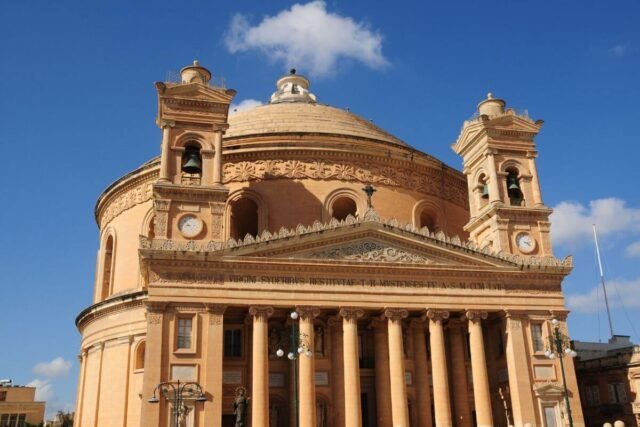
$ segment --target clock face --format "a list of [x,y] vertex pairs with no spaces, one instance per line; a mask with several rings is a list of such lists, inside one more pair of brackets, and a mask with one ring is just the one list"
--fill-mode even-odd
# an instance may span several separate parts
[[522,232],[517,234],[515,238],[516,245],[521,252],[529,253],[535,250],[536,244],[535,239],[531,235],[527,233]]
[[203,227],[203,223],[199,218],[194,215],[185,215],[180,218],[178,223],[178,227],[181,233],[186,237],[194,237],[198,235],[202,231]]

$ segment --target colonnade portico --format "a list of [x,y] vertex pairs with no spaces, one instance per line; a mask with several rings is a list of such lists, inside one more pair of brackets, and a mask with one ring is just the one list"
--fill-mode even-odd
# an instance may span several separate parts
[[[454,422],[454,410],[450,397],[450,383],[451,355],[447,351],[445,321],[455,322],[455,328],[468,327],[470,357],[473,376],[473,398],[478,426],[493,426],[492,409],[482,328],[482,321],[487,319],[488,312],[470,310],[456,313],[455,320],[450,311],[430,309],[416,312],[401,308],[371,309],[344,307],[334,310],[309,307],[295,307],[300,323],[300,332],[312,349],[314,340],[314,319],[324,311],[329,316],[332,333],[332,350],[342,354],[331,355],[333,380],[339,383],[343,397],[336,400],[342,406],[335,409],[335,417],[329,425],[336,427],[362,427],[359,351],[359,328],[367,327],[357,323],[369,316],[368,327],[373,328],[375,360],[377,426],[410,427],[472,425],[470,415],[461,423]],[[251,392],[252,425],[268,427],[269,389],[268,320],[274,311],[271,306],[251,306],[249,310],[253,327],[252,337],[253,347],[251,365],[253,384]],[[316,427],[316,407],[314,357],[299,357],[299,362],[299,427]],[[403,331],[408,331],[412,343],[416,414],[415,420],[410,416],[405,366],[405,335]],[[427,332],[430,344],[430,355],[427,351]],[[458,389],[458,393],[466,397],[466,390]],[[430,383],[430,375],[433,381],[433,394]],[[429,360],[432,368],[430,373],[428,368]],[[460,372],[466,376],[466,368]],[[464,337],[460,334],[461,346]],[[459,338],[451,335],[451,340]],[[433,405],[433,424],[431,401]],[[337,311],[337,316],[330,314]]]

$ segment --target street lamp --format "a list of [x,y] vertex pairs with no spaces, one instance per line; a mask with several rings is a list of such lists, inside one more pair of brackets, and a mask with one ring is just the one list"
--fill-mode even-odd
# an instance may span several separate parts
[[181,383],[179,380],[175,382],[162,382],[158,384],[154,390],[153,395],[148,401],[149,403],[156,404],[160,402],[160,400],[157,396],[157,394],[165,397],[165,399],[171,403],[173,407],[173,415],[175,423],[175,427],[179,427],[179,424],[181,415],[186,414],[185,408],[183,408],[184,400],[195,397],[195,402],[205,402],[207,399],[200,385],[196,382],[191,382]]
[[[307,334],[299,332],[298,323],[299,314],[294,310],[290,314],[291,321],[289,351],[287,354],[287,358],[293,362],[293,375],[294,391],[293,395],[294,417],[294,427],[298,427],[298,365],[296,362],[299,356],[304,354],[306,357],[311,358],[313,353],[310,347],[310,340]],[[276,352],[277,357],[282,358],[286,352],[282,348],[278,348]]]
[[573,358],[577,356],[577,352],[571,349],[569,337],[561,332],[559,328],[559,321],[555,318],[551,321],[553,328],[553,333],[549,340],[548,348],[545,353],[546,357],[552,360],[558,358],[560,361],[564,390],[565,400],[569,422],[569,426],[573,427],[573,423],[569,399],[565,373],[563,359],[566,356]]

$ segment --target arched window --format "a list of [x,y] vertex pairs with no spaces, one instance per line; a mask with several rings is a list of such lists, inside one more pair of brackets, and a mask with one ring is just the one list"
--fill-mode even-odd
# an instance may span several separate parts
[[523,195],[520,184],[519,172],[515,169],[508,169],[506,178],[507,192],[511,206],[522,206],[523,202]]
[[144,365],[146,348],[146,341],[141,341],[138,345],[136,349],[134,363],[134,370],[140,370],[144,369]]
[[348,215],[356,216],[357,212],[357,207],[356,203],[352,198],[345,196],[341,196],[334,201],[331,207],[332,217],[338,220],[342,220],[346,219]]
[[101,300],[108,298],[111,292],[113,263],[113,259],[114,241],[113,235],[109,235],[106,242],[104,250],[103,261],[103,267],[101,285]]
[[190,142],[185,145],[185,150],[183,154],[181,167],[182,175],[181,183],[188,185],[199,185],[201,180],[202,168],[202,159],[200,150],[200,146],[192,142]]
[[435,229],[436,224],[434,219],[429,211],[425,209],[421,212],[420,217],[420,228],[424,227],[426,226],[429,230],[433,232]]
[[258,206],[253,200],[247,197],[241,197],[231,203],[230,210],[230,237],[239,240],[244,239],[247,234],[254,236],[258,235]]

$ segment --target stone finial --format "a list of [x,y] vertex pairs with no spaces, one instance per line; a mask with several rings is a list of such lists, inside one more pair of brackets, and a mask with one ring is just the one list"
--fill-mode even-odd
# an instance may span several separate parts
[[506,104],[504,100],[494,98],[492,93],[489,92],[486,99],[482,101],[478,104],[478,111],[480,115],[485,115],[490,117],[502,115]]
[[210,80],[212,76],[210,71],[204,67],[200,65],[198,60],[194,60],[192,64],[181,69],[180,73],[181,75],[181,81],[183,84],[198,83],[207,85]]

